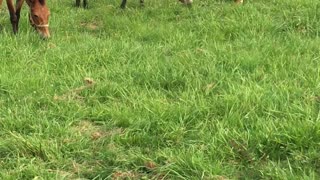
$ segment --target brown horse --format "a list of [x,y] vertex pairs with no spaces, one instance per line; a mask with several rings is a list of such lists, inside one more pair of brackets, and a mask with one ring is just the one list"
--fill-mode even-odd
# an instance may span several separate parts
[[[50,37],[49,26],[48,21],[49,23],[49,18],[50,14],[49,10],[46,5],[46,0],[25,0],[28,5],[30,9],[29,19],[31,24],[40,35],[41,37],[46,39]],[[16,34],[18,31],[18,26],[20,17],[20,13],[24,0],[16,0],[16,4],[14,7],[14,3],[13,0],[6,0],[9,11],[11,24],[12,24],[13,32]],[[0,0],[0,7],[1,5],[3,0]]]

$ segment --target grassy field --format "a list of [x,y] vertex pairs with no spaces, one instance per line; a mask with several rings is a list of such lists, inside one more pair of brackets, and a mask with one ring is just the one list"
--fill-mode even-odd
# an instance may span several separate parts
[[241,6],[234,5],[231,0],[195,0],[193,8],[188,8],[173,0],[146,0],[145,8],[140,8],[137,0],[130,0],[125,11],[119,9],[120,0],[92,0],[87,10],[75,8],[73,0],[49,0],[48,4],[52,15],[50,21],[52,38],[47,41],[42,41],[30,26],[27,18],[28,10],[25,5],[22,14],[19,35],[13,36],[6,5],[1,8],[0,16],[0,179],[125,179],[291,179],[320,179],[320,172],[320,0],[248,0]]

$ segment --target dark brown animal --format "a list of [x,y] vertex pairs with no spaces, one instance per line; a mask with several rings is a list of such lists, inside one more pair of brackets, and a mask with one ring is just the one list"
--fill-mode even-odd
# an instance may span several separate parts
[[[120,6],[122,9],[125,9],[127,1],[128,0],[122,0],[122,2]],[[144,0],[140,0],[140,5],[143,6],[144,6]]]
[[[40,35],[41,37],[46,39],[50,37],[49,26],[49,19],[50,13],[48,8],[46,5],[46,0],[26,0],[27,5],[28,4],[30,11],[29,17],[30,23]],[[14,34],[18,33],[19,26],[18,28],[20,17],[20,13],[24,0],[16,0],[16,2],[15,7],[13,0],[6,0],[9,11],[10,19],[12,26]],[[1,5],[3,0],[0,0],[0,7]]]
[[[86,8],[88,7],[88,4],[87,0],[83,0],[83,7]],[[76,0],[76,6],[79,7],[81,6],[81,0]]]

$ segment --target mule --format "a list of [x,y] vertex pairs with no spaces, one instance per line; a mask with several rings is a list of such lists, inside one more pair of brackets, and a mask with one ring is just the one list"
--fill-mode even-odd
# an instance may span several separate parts
[[[27,5],[28,5],[30,10],[29,17],[30,24],[32,25],[42,38],[46,39],[50,37],[49,26],[49,20],[50,12],[47,6],[46,5],[46,0],[26,0]],[[18,28],[20,18],[20,14],[21,10],[24,0],[16,0],[16,2],[15,7],[13,0],[6,0],[8,9],[9,10],[10,20],[12,25],[13,33],[17,34],[19,27]],[[0,0],[0,6],[1,8],[2,1],[4,0]]]

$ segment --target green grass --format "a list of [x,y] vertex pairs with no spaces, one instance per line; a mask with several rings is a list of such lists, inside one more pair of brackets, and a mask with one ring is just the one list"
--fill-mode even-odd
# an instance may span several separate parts
[[[52,12],[50,22],[52,38],[47,41],[41,40],[28,23],[27,10],[25,5],[21,17],[20,32],[13,36],[5,4],[1,9],[0,60],[0,179],[74,179],[78,178],[95,179],[127,178],[134,179],[320,179],[320,37],[320,0],[248,0],[241,6],[234,5],[231,0],[197,0],[190,9],[173,0],[146,0],[145,8],[140,8],[137,0],[130,0],[125,11],[119,9],[120,0],[91,0],[87,10],[75,8],[71,0],[52,0],[47,2]],[[85,86],[84,78],[91,78],[95,84],[77,91],[80,86]]]

